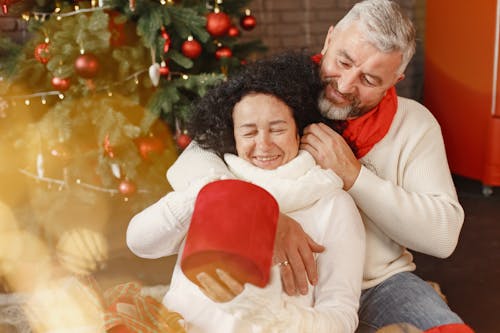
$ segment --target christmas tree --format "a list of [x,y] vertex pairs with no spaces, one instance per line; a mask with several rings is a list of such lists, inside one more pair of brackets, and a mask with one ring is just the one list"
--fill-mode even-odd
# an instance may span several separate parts
[[[256,53],[266,49],[258,40],[242,40],[244,30],[251,30],[256,23],[244,0],[206,1],[184,0],[114,0],[70,1],[34,0],[30,1],[0,0],[3,15],[18,16],[27,21],[30,35],[22,46],[6,38],[0,38],[0,154],[4,157],[0,169],[0,213],[9,217],[10,225],[0,225],[0,243],[12,244],[20,232],[26,237],[44,243],[48,257],[55,255],[65,268],[79,274],[95,271],[108,255],[107,233],[123,233],[131,216],[171,190],[165,179],[165,171],[191,139],[183,129],[192,103],[212,85],[222,80]],[[16,288],[7,277],[16,269],[6,270],[6,261],[23,260],[19,257],[0,257],[0,274],[12,290]],[[30,249],[23,252],[42,252]]]

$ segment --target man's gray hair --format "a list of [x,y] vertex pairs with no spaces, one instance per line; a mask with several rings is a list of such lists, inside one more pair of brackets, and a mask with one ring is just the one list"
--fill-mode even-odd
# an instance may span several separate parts
[[402,62],[399,68],[400,75],[402,74],[415,52],[415,45],[416,33],[412,22],[403,12],[400,7],[396,2],[388,0],[364,0],[354,5],[352,9],[337,23],[334,30],[343,30],[355,22],[359,24],[359,28],[366,39],[378,49],[385,53],[396,51],[402,52]]

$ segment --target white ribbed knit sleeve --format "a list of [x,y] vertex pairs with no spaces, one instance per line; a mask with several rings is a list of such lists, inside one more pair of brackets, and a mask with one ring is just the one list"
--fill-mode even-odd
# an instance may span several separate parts
[[186,235],[194,208],[194,204],[198,193],[203,186],[220,178],[215,176],[210,176],[195,180],[187,185],[184,191],[174,191],[169,193],[158,201],[145,209],[133,217],[129,224],[127,231],[126,238],[127,245],[132,252],[138,256],[145,258],[157,258],[174,254],[177,254],[181,243]]
[[201,179],[205,177],[235,178],[231,173],[222,159],[212,152],[201,148],[193,141],[181,154],[167,172],[167,179],[174,190],[178,191],[183,190],[189,186],[190,182],[196,179]]

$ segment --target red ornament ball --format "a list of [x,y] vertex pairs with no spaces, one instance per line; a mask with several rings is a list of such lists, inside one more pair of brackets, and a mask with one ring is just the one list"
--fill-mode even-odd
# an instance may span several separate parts
[[167,66],[165,62],[162,62],[160,66],[159,71],[160,75],[165,76],[169,75],[170,71],[169,67]]
[[222,58],[228,58],[232,56],[232,52],[230,48],[225,46],[221,47],[220,47],[216,50],[215,55],[216,59],[219,60]]
[[194,59],[198,58],[201,54],[202,50],[202,48],[201,44],[197,41],[193,39],[194,40],[187,40],[182,44],[181,48],[182,52],[185,56],[189,58]]
[[256,24],[256,18],[252,15],[244,15],[240,20],[240,24],[243,29],[249,31],[255,28]]
[[231,25],[231,21],[229,16],[226,13],[220,12],[217,13],[213,12],[207,15],[206,29],[212,36],[217,37],[225,35]]
[[52,86],[57,90],[60,91],[66,91],[70,86],[70,78],[65,78],[53,77],[51,81]]
[[131,181],[127,179],[124,179],[124,180],[120,182],[118,189],[121,194],[126,195],[131,195],[135,193],[136,193],[137,188],[135,184]]
[[44,42],[37,45],[34,50],[34,55],[36,60],[43,64],[46,64],[49,60],[50,56],[49,51],[49,44]]
[[228,30],[227,34],[229,35],[227,36],[234,37],[238,37],[240,34],[240,30],[234,25],[232,25]]
[[86,53],[78,56],[74,64],[75,70],[78,75],[84,78],[89,79],[95,77],[100,67],[98,58],[94,55],[90,53]]
[[145,160],[149,160],[150,154],[153,153],[159,154],[160,153],[165,149],[165,146],[164,141],[157,137],[140,137],[135,140],[136,145],[142,158]]
[[177,144],[181,149],[185,149],[189,144],[192,140],[190,136],[184,133],[182,133],[177,135],[176,140]]

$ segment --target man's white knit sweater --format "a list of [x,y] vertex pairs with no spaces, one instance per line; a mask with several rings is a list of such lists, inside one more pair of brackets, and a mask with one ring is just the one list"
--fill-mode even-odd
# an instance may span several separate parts
[[[379,142],[360,160],[363,166],[354,184],[348,191],[355,201],[362,215],[367,237],[363,288],[370,288],[398,272],[414,270],[413,258],[408,249],[443,258],[448,256],[455,250],[464,217],[464,212],[458,200],[447,162],[443,139],[439,125],[430,112],[420,104],[412,100],[398,97],[398,109],[388,132],[384,138]],[[201,179],[210,175],[233,177],[221,159],[210,152],[202,150],[193,143],[181,155],[167,173],[168,180],[175,190],[185,189],[193,179]]]
[[[224,304],[211,302],[181,271],[179,259],[175,266],[170,287],[163,302],[166,307],[183,315],[190,333],[206,332],[237,333],[249,332],[326,333],[353,333],[358,324],[357,313],[361,288],[365,248],[365,233],[360,215],[352,199],[342,188],[342,180],[331,171],[319,168],[310,154],[303,151],[293,160],[274,170],[263,170],[234,155],[226,155],[225,159],[236,177],[263,187],[274,196],[283,212],[296,219],[314,240],[325,245],[326,250],[315,258],[320,269],[318,285],[309,287],[309,293],[303,296],[289,297],[282,290],[278,266],[273,267],[270,282],[264,289],[247,284],[243,292],[233,300]],[[130,249],[139,256],[153,258],[182,252],[184,238],[192,209],[191,197],[201,185],[195,182],[183,192],[172,192],[134,217],[127,231],[127,243]]]

